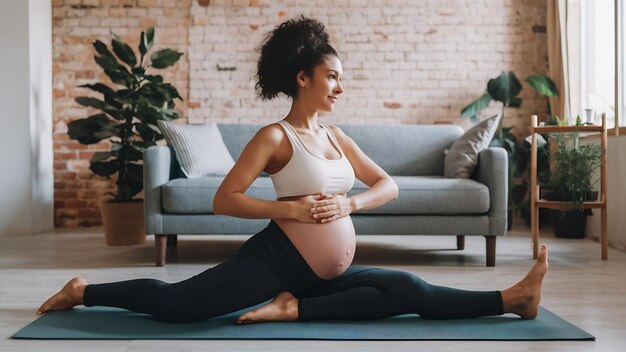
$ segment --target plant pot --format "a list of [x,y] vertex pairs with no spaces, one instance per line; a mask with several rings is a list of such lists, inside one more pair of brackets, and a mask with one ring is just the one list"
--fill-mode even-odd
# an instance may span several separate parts
[[571,210],[569,211],[557,211],[554,217],[554,235],[558,238],[581,239],[585,237],[586,224],[587,218],[587,213],[576,210]]
[[560,201],[562,200],[561,193],[553,191],[549,189],[545,189],[541,188],[540,191],[540,198],[543,199],[550,201]]
[[[585,237],[586,223],[588,215],[592,215],[591,209],[585,209],[581,211],[577,209],[564,211],[554,209],[554,235],[558,238],[581,239]],[[547,190],[541,190],[542,198],[554,201],[569,201],[569,199],[563,200],[560,194],[546,189]],[[592,201],[597,200],[598,195],[597,191],[587,192],[585,201]]]
[[143,199],[139,199],[126,202],[120,202],[104,201],[100,203],[100,207],[103,223],[106,244],[115,246],[120,245],[134,245],[144,243],[146,238],[144,225],[143,210]]

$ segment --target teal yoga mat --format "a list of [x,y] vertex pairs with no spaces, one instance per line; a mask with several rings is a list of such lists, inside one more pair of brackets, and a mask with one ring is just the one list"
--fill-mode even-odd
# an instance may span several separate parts
[[510,315],[469,319],[445,320],[425,320],[416,315],[403,315],[379,320],[359,321],[347,321],[333,320],[306,322],[271,322],[242,325],[234,324],[235,319],[241,314],[263,304],[214,318],[192,323],[168,323],[157,321],[150,316],[116,308],[96,307],[78,308],[62,311],[50,312],[40,317],[13,335],[14,339],[114,339],[118,340],[141,339],[194,340],[198,339],[259,340],[280,340],[284,339],[297,340],[596,340],[593,336],[582,330],[542,307],[537,318],[533,320],[524,320]]

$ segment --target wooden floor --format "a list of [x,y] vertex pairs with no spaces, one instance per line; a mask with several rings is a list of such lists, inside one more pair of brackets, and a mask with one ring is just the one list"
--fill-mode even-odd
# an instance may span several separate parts
[[[544,284],[542,305],[595,336],[597,341],[496,342],[482,341],[280,341],[168,341],[162,340],[70,341],[11,340],[10,336],[36,318],[34,311],[47,297],[55,292],[72,276],[79,275],[94,283],[143,277],[152,277],[170,281],[182,280],[218,263],[232,255],[248,236],[180,236],[177,258],[173,256],[166,267],[153,267],[154,250],[152,237],[142,246],[106,247],[99,228],[86,229],[64,229],[51,233],[28,236],[7,236],[0,238],[0,351],[210,351],[252,350],[285,351],[377,351],[406,350],[432,351],[626,351],[626,253],[609,249],[609,262],[600,261],[600,244],[590,240],[567,240],[551,238],[551,228],[541,229],[540,241],[548,244],[550,249],[550,268]],[[531,256],[530,229],[523,227],[509,232],[508,236],[497,240],[497,266],[491,269],[484,266],[484,237],[467,237],[465,251],[455,251],[455,237],[385,236],[359,236],[355,264],[388,267],[412,272],[435,284],[482,290],[506,288],[524,275],[533,262]]]

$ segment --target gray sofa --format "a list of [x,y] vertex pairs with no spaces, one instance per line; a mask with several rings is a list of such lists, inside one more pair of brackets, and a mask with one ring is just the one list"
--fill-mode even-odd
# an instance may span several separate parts
[[[400,189],[399,198],[377,208],[351,214],[357,235],[456,235],[458,249],[464,249],[464,235],[486,236],[486,266],[495,266],[496,237],[506,234],[507,212],[507,154],[503,148],[487,148],[480,153],[478,167],[470,179],[452,179],[443,177],[444,163],[444,150],[463,134],[463,129],[455,125],[337,125],[354,140],[365,153],[394,179]],[[176,245],[176,234],[253,234],[263,229],[270,219],[245,219],[213,214],[213,198],[224,177],[208,177],[187,180],[180,170],[173,150],[168,146],[154,146],[147,149],[144,156],[144,213],[146,234],[155,235],[156,265],[164,266],[167,247]],[[244,124],[217,124],[225,143],[235,161],[244,147],[262,125]],[[262,199],[275,200],[276,195],[269,177],[263,172],[245,193],[249,196]],[[348,196],[365,191],[368,187],[357,179]]]

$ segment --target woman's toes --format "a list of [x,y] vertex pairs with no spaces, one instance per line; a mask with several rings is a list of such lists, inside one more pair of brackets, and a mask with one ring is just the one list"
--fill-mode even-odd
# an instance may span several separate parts
[[237,324],[241,324],[244,323],[247,319],[247,314],[245,314],[241,315],[241,316],[237,318],[236,322]]

